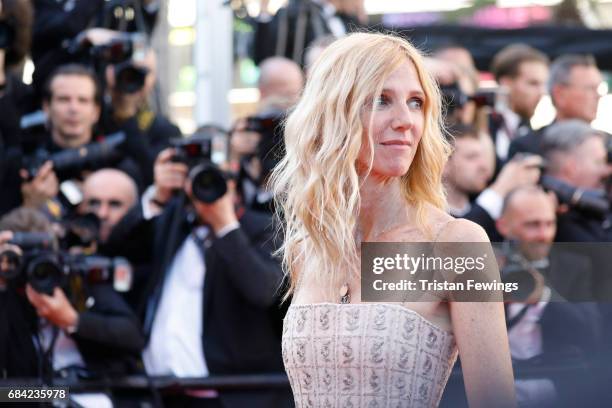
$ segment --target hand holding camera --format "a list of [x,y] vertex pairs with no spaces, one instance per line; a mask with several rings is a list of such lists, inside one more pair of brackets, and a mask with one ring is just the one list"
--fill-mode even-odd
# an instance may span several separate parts
[[154,202],[161,205],[166,204],[172,196],[174,191],[182,189],[184,187],[188,172],[188,168],[186,164],[173,161],[176,152],[174,148],[168,148],[159,153],[154,165],[154,176],[156,191]]
[[[193,205],[201,221],[211,227],[216,235],[224,228],[234,223],[238,222],[235,210],[235,190],[232,182],[228,182],[228,191],[219,199],[211,203],[206,203],[196,199],[192,199]],[[189,181],[187,187],[187,193],[192,198],[191,184]]]
[[[24,206],[36,208],[43,204],[45,201],[54,197],[59,193],[59,181],[53,169],[53,164],[51,161],[47,161],[40,168],[34,177],[29,181],[22,183],[21,188]],[[20,172],[21,179],[27,180],[30,175],[27,170],[21,169]]]
[[67,329],[72,327],[76,327],[78,320],[78,314],[67,298],[63,290],[59,287],[55,287],[52,296],[35,291],[29,283],[26,287],[26,294],[30,302],[37,311],[38,316],[43,317],[56,326],[62,329]]

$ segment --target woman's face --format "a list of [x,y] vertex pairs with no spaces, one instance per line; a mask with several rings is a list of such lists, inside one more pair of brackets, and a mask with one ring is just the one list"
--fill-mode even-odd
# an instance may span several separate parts
[[365,107],[361,117],[363,129],[363,141],[358,160],[360,167],[368,168],[369,150],[367,144],[369,130],[371,125],[374,154],[373,164],[371,174],[384,177],[399,177],[407,173],[415,155],[424,128],[424,114],[425,94],[420,83],[416,70],[412,62],[406,60],[388,77],[384,84],[382,94],[374,100],[374,105]]

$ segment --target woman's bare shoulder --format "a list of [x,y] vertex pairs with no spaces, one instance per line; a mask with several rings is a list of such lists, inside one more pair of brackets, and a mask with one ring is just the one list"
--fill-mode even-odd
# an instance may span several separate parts
[[488,242],[489,238],[483,228],[477,224],[466,219],[456,218],[444,211],[433,206],[429,206],[427,210],[429,214],[430,224],[436,241],[443,242]]
[[466,219],[456,218],[451,217],[452,219],[444,225],[439,232],[436,241],[443,242],[489,242],[488,236],[483,228],[479,225]]

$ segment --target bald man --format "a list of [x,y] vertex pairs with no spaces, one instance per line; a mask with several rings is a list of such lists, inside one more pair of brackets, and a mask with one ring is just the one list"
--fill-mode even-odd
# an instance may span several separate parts
[[295,103],[300,96],[304,82],[304,76],[302,71],[298,64],[284,57],[272,57],[264,60],[260,65],[260,75],[258,83],[258,87],[260,92],[260,101],[265,101],[270,98],[279,99],[285,99],[289,105]]
[[137,204],[138,198],[137,188],[135,182],[125,173],[119,170],[107,168],[96,171],[87,177],[83,185],[83,200],[79,208],[79,212],[83,214],[88,213],[94,213],[100,220],[100,226],[99,237],[101,242],[105,242],[109,237],[113,227],[120,221],[130,208]]
[[528,260],[538,260],[547,256],[555,236],[556,224],[555,204],[552,198],[539,187],[535,186],[524,186],[511,191],[506,197],[501,216],[496,223],[498,231],[507,239],[520,242],[522,251]]
[[[587,301],[592,299],[591,275],[592,265],[589,258],[566,250],[562,247],[551,248],[556,230],[555,204],[552,198],[538,186],[524,186],[511,191],[505,198],[502,215],[497,222],[497,228],[506,239],[520,241],[519,250],[531,268],[538,270],[544,278],[542,288],[534,290],[526,303],[511,302],[506,305],[509,345],[514,361],[528,360],[538,356],[543,365],[568,363],[577,357],[586,362],[597,353],[602,344],[602,321],[597,305]],[[588,379],[579,371],[569,371],[563,374],[550,369],[537,378],[518,378],[515,383],[519,406],[529,407],[590,406],[578,402],[592,398]]]

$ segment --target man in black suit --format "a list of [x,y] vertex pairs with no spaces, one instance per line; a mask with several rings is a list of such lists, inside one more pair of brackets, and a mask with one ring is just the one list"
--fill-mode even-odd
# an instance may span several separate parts
[[[541,282],[524,303],[516,302],[507,304],[508,332],[511,352],[518,374],[521,368],[549,367],[547,375],[533,378],[517,378],[516,383],[518,402],[524,406],[589,406],[593,392],[602,392],[601,383],[585,379],[585,375],[593,368],[593,363],[598,356],[603,344],[601,315],[596,304],[585,302],[593,299],[590,275],[592,264],[588,258],[551,248],[556,229],[554,199],[538,187],[530,186],[517,189],[506,196],[502,215],[496,225],[504,238],[518,243],[517,250],[526,264],[535,271],[536,282],[542,278]],[[577,369],[563,370],[563,365],[570,367],[577,362],[583,365]],[[569,303],[565,299],[576,300],[583,303]],[[571,384],[572,393],[567,392]]]
[[[158,158],[155,167],[155,191],[152,197],[145,196],[143,207],[137,207],[112,231],[108,251],[120,251],[138,263],[148,263],[152,265],[145,287],[141,310],[148,343],[143,357],[149,375],[172,375],[180,377],[201,377],[220,374],[251,374],[283,371],[280,344],[281,315],[278,303],[283,275],[279,264],[271,255],[276,247],[270,214],[241,209],[235,210],[234,198],[231,192],[209,204],[199,201],[193,194],[186,164],[172,162],[175,149],[165,149]],[[256,407],[284,407],[292,401],[288,390],[276,392],[260,390],[246,392],[200,390],[164,398],[167,406]],[[159,215],[147,220],[156,211]]]
[[[600,91],[600,86],[603,80],[600,72],[593,57],[589,55],[577,55],[569,54],[558,57],[551,65],[548,89],[553,104],[556,110],[556,116],[553,123],[571,119],[578,119],[590,123],[596,118],[599,100],[601,96]],[[519,152],[525,152],[542,155],[542,141],[544,133],[548,126],[546,126],[536,132],[532,132],[513,141],[509,148],[508,158]]]
[[500,86],[507,91],[508,99],[507,106],[499,107],[495,115],[491,116],[490,131],[495,144],[497,159],[500,165],[509,159],[508,150],[511,142],[532,132],[530,121],[541,98],[546,92],[546,84],[548,80],[548,67],[549,61],[545,54],[525,44],[511,44],[497,53],[493,59],[491,70]]
[[[143,187],[153,184],[153,164],[159,152],[169,146],[169,140],[181,136],[181,130],[165,116],[152,108],[151,99],[157,79],[157,57],[152,47],[142,51],[142,55],[134,55],[130,61],[115,65],[106,66],[106,79],[107,93],[110,97],[109,102],[104,104],[99,125],[100,131],[104,134],[110,134],[120,131],[125,131],[127,138],[126,145],[129,151],[137,152]],[[141,84],[135,80],[137,70],[143,74],[144,80]],[[122,72],[130,73],[130,75],[122,74]]]

